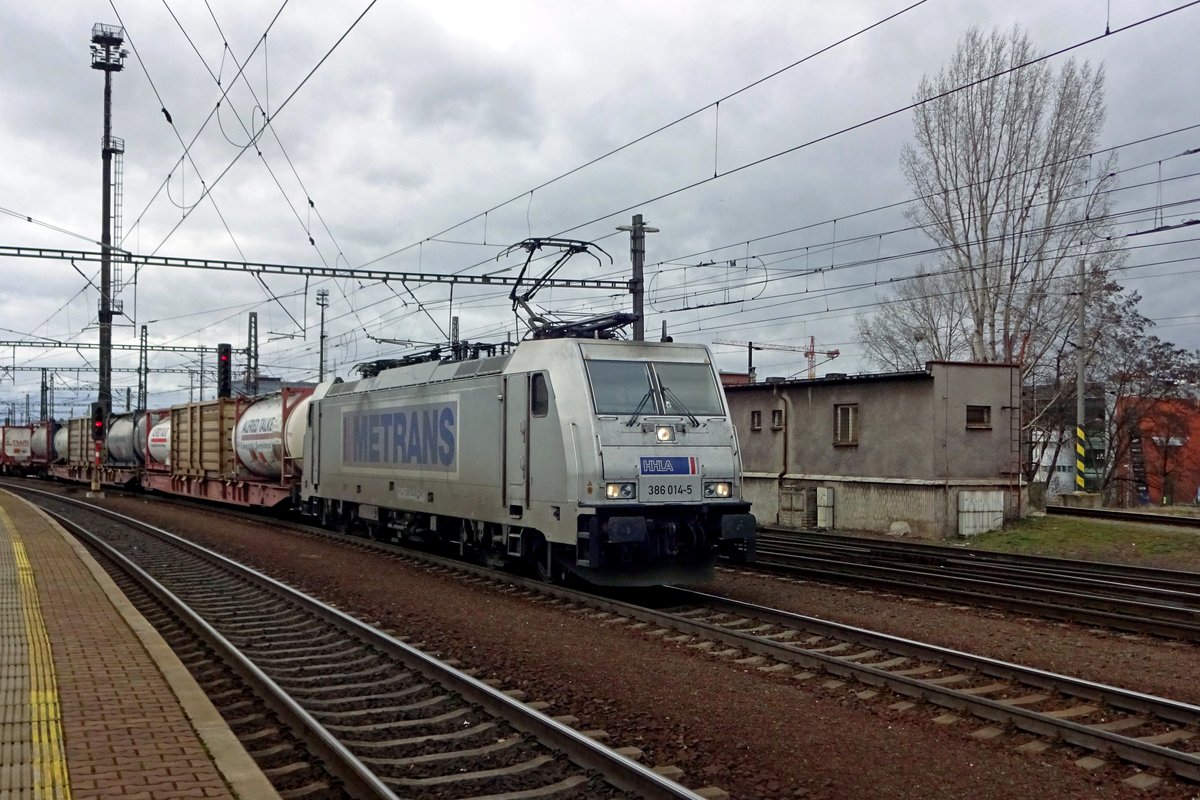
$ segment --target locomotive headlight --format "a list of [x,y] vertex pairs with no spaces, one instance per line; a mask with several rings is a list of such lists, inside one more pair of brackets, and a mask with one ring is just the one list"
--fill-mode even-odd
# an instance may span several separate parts
[[703,489],[705,498],[728,498],[732,496],[732,484],[729,482],[705,482]]
[[659,442],[671,442],[675,441],[675,428],[672,426],[657,426],[655,431],[656,435],[656,440]]
[[606,483],[606,498],[615,500],[618,499],[630,500],[636,498],[636,487],[634,483]]

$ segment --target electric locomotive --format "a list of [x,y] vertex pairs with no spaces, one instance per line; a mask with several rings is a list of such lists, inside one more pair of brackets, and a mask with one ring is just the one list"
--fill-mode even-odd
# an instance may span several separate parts
[[504,354],[465,360],[432,361],[387,369],[355,381],[322,383],[311,396],[300,497],[303,508],[331,527],[361,528],[373,536],[440,540],[493,566],[519,559],[533,564],[546,580],[572,573],[597,584],[649,585],[670,582],[695,583],[709,578],[718,551],[753,557],[755,521],[742,497],[738,441],[708,348],[701,345],[577,338],[528,339]]

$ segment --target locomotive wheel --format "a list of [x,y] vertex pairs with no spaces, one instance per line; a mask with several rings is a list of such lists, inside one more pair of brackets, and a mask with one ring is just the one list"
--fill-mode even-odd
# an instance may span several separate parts
[[319,520],[322,527],[331,530],[334,528],[334,523],[335,517],[331,502],[323,499],[322,498],[320,507]]
[[562,569],[557,560],[553,558],[551,546],[544,541],[540,541],[535,547],[533,553],[533,562],[538,579],[547,583],[562,583]]

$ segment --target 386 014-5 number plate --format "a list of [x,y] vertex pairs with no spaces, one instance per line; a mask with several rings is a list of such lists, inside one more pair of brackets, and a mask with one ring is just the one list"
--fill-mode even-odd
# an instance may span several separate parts
[[701,496],[701,487],[697,476],[642,476],[639,480],[639,501],[648,503],[665,502],[694,501],[699,500]]

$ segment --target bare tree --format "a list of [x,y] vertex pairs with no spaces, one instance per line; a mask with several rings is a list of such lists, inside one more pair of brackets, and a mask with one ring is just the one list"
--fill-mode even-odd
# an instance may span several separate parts
[[[1107,269],[1120,257],[1120,246],[1103,231],[1115,158],[1090,159],[1104,120],[1103,69],[1069,60],[1055,73],[1045,61],[1024,67],[1038,55],[1026,34],[1016,27],[1007,32],[969,29],[941,73],[922,79],[914,99],[925,102],[914,111],[914,139],[901,152],[901,167],[917,199],[908,214],[938,245],[939,255],[929,272],[944,275],[943,294],[954,294],[948,305],[963,310],[972,361],[1017,363],[1032,367],[1062,348],[1074,317],[1070,307],[1079,294],[1074,276],[1082,261],[1089,276],[1088,292],[1096,292]],[[872,336],[905,344],[913,334],[903,326],[929,325],[921,337],[926,341],[951,341],[962,321],[956,312],[932,315],[900,291],[895,298],[903,310],[882,312],[865,328]],[[908,346],[889,356],[885,340],[867,349],[884,364],[908,358]]]
[[945,273],[928,274],[921,270],[916,278],[900,284],[893,298],[883,304],[873,316],[859,315],[856,319],[859,335],[872,362],[893,370],[920,369],[929,361],[961,360],[970,357],[970,334],[967,324],[969,317],[963,293],[959,291],[953,277]]
[[[1094,262],[1113,250],[1097,227],[1107,214],[1106,180],[1097,180],[1089,157],[1104,122],[1103,69],[1067,60],[1056,75],[1045,61],[1024,67],[1038,55],[1027,35],[1015,26],[1007,33],[969,29],[945,68],[935,78],[923,77],[916,99],[932,99],[914,111],[914,141],[902,149],[901,166],[918,200],[909,215],[941,248],[942,268],[953,273],[964,292],[971,319],[971,349],[974,360],[1014,362],[1023,348],[1025,361],[1036,361],[1053,346],[1070,302],[1068,277],[1082,258]],[[1101,176],[1112,172],[1108,161],[1098,170]]]

